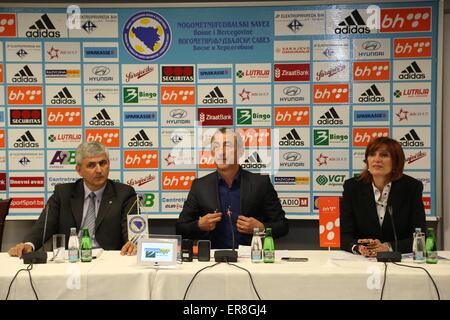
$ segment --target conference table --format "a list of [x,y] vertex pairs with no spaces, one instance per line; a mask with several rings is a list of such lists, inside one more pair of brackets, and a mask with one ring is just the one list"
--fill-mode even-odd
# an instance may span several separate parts
[[[183,299],[185,295],[187,300],[246,300],[259,299],[256,290],[262,300],[335,299],[380,299],[384,275],[385,265],[373,259],[368,259],[340,251],[319,250],[321,251],[277,251],[275,264],[252,263],[247,255],[242,252],[237,263],[221,263],[216,266],[214,261],[206,262],[180,262],[175,269],[154,268],[137,265],[137,257],[123,256],[117,251],[105,251],[96,259],[89,263],[51,263],[34,265],[31,273],[34,286],[39,299],[131,299],[175,300]],[[437,299],[435,288],[424,270],[408,268],[388,263],[383,299]],[[442,259],[436,264],[415,264],[409,256],[402,259],[402,264],[423,267],[431,274],[439,290],[441,299],[450,299],[450,252],[438,252]],[[19,269],[26,268],[21,259],[9,257],[6,253],[0,253],[0,299],[5,299],[11,280]],[[35,299],[27,272],[21,272],[11,287],[9,299]],[[309,258],[307,262],[293,262],[280,260],[285,256]],[[192,280],[197,271],[210,266],[201,272]],[[248,273],[238,266],[249,271],[253,280],[253,286]]]

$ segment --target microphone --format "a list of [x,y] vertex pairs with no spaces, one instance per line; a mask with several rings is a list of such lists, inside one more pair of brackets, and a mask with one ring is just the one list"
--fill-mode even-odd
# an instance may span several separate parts
[[215,251],[214,257],[216,262],[237,262],[238,254],[236,250],[235,249],[235,238],[234,231],[232,227],[232,214],[231,205],[230,207],[229,205],[226,213],[228,217],[229,223],[230,228],[232,236],[232,250],[221,250]]
[[402,259],[401,253],[397,251],[398,249],[398,243],[396,230],[393,218],[392,206],[388,206],[386,209],[386,213],[388,213],[390,217],[392,230],[393,230],[394,240],[394,251],[392,252],[378,252],[377,255],[377,261],[380,262],[401,262],[401,257]]
[[45,217],[43,234],[42,241],[42,245],[40,249],[36,251],[22,254],[22,257],[24,264],[46,264],[47,262],[47,254],[44,249],[45,238],[46,234],[48,215],[49,206],[47,201],[45,212]]

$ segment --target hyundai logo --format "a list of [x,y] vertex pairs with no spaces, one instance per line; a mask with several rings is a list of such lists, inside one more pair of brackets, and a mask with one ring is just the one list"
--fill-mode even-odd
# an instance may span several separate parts
[[104,76],[109,74],[110,73],[110,69],[108,67],[104,66],[97,66],[92,69],[92,71],[93,73],[98,76]]
[[185,118],[187,115],[187,111],[186,111],[182,109],[175,109],[171,111],[170,110],[170,115],[172,118],[179,119]]
[[363,49],[371,51],[377,50],[381,47],[381,43],[377,41],[369,40],[371,41],[367,41],[362,44]]
[[296,96],[300,94],[301,92],[301,88],[294,86],[290,86],[283,89],[283,93],[288,96]]
[[302,157],[300,153],[296,152],[288,152],[284,154],[283,157],[286,161],[299,161]]

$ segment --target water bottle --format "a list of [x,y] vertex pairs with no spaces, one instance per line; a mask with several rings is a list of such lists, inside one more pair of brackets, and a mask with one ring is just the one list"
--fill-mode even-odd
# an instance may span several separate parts
[[78,262],[80,258],[80,248],[79,241],[78,237],[76,233],[76,228],[71,228],[70,231],[70,236],[68,244],[68,256],[69,262]]
[[84,262],[91,262],[92,260],[92,242],[91,238],[89,234],[89,229],[87,228],[83,228],[83,233],[81,243],[81,261]]
[[428,228],[427,231],[428,235],[426,239],[426,263],[429,264],[435,264],[438,262],[437,251],[437,247],[435,233],[433,228]]
[[425,236],[423,232],[421,232],[421,228],[416,228],[414,233],[413,240],[413,259],[414,263],[424,263],[426,258],[425,245]]
[[264,255],[264,263],[274,263],[275,259],[275,250],[274,241],[272,235],[272,229],[267,227],[266,232],[266,236],[265,236],[263,249]]
[[262,243],[260,235],[259,230],[258,228],[254,228],[253,231],[253,237],[251,243],[251,261],[254,263],[259,263],[263,261],[262,250]]

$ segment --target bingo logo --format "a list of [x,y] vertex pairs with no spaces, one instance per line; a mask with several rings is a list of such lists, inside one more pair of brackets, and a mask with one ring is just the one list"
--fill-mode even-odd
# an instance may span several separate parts
[[371,141],[377,138],[382,137],[389,137],[390,132],[388,128],[353,128],[353,146],[356,147],[366,147],[369,143]]
[[414,58],[427,57],[431,57],[432,51],[432,37],[424,37],[422,38],[400,38],[394,39],[394,58]]
[[196,176],[196,172],[162,172],[162,190],[190,190],[192,183]]
[[314,103],[322,104],[337,103],[348,103],[349,99],[349,89],[348,84],[333,84],[335,85],[327,84],[317,84],[313,86],[314,98]]
[[103,144],[107,147],[118,148],[120,148],[120,130],[118,129],[86,129],[85,132],[86,141],[89,142],[97,141]]
[[8,98],[8,104],[43,104],[42,93],[42,86],[8,86],[7,92]]
[[381,25],[380,32],[427,32],[431,31],[431,7],[426,7],[422,8],[404,8],[386,9],[388,8],[381,9]]
[[166,53],[170,46],[172,39],[170,27],[165,18],[155,12],[148,11],[138,13],[129,18],[126,22],[122,33],[124,45],[128,52],[134,57],[140,60],[149,61],[159,59]]
[[160,89],[160,103],[163,105],[181,105],[179,104],[188,105],[196,105],[195,86],[162,86]]
[[48,107],[47,110],[47,126],[81,126],[81,108],[52,108]]
[[129,169],[145,169],[158,168],[158,150],[130,150],[128,151],[124,151],[124,168]]

